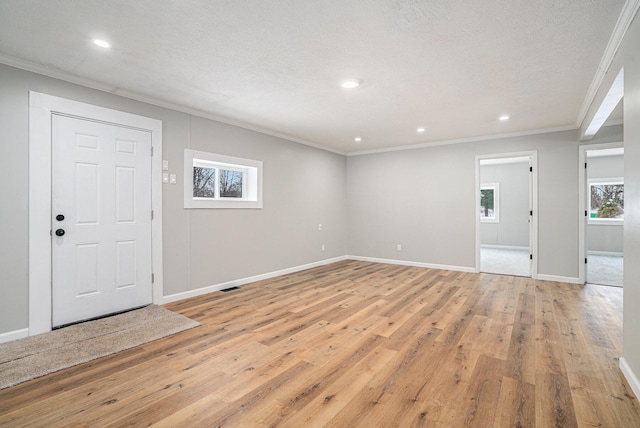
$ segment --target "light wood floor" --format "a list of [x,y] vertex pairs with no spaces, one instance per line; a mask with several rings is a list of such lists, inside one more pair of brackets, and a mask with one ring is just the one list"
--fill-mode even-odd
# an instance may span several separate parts
[[471,426],[492,427],[640,427],[640,407],[617,367],[621,350],[622,290],[618,288],[574,285],[487,274],[473,274],[351,261],[346,261],[252,284],[228,293],[217,292],[167,306],[203,323],[201,327],[0,391],[0,426],[96,426],[151,425],[171,427],[224,426],[351,427]]

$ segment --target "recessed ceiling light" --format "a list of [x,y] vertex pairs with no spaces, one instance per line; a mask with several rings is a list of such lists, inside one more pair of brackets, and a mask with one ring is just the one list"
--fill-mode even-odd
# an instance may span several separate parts
[[92,41],[94,44],[102,48],[108,49],[112,46],[106,41],[100,39],[96,39]]
[[418,127],[416,131],[419,133],[421,133],[425,132],[426,129],[423,127]]
[[500,122],[501,121],[504,121],[509,120],[510,116],[506,115],[503,115],[499,117]]
[[361,142],[362,140],[362,138],[360,137],[355,137],[354,140],[356,142]]
[[346,79],[348,80],[343,80],[341,83],[341,87],[345,89],[353,89],[358,87],[362,84],[359,80],[355,79]]

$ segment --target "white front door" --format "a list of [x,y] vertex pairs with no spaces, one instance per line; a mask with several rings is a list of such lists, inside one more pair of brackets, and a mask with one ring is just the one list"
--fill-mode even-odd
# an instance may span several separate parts
[[53,114],[52,121],[52,323],[54,327],[146,305],[152,302],[151,209],[151,132]]

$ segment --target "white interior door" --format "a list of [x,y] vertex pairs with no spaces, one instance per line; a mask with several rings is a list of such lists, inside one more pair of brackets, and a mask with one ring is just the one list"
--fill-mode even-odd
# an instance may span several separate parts
[[52,326],[59,326],[149,304],[152,300],[151,212],[151,136],[149,132],[77,118],[53,115],[52,126]]

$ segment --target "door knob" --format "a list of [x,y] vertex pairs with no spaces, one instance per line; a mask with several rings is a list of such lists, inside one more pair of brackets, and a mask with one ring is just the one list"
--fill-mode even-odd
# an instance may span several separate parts
[[65,219],[64,215],[60,214],[59,214],[56,216],[56,220],[59,221],[63,221]]
[[65,230],[63,229],[57,229],[55,232],[56,236],[61,237],[61,236],[65,235]]

